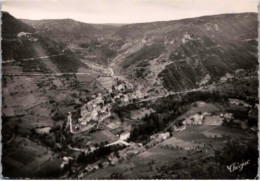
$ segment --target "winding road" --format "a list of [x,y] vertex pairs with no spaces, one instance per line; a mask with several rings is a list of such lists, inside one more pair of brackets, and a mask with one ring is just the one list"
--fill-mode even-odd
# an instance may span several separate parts
[[[55,57],[60,56],[65,54],[63,53],[59,53],[61,54],[55,54],[47,56],[44,56],[33,58],[17,59],[20,61],[27,61],[41,59],[45,59],[53,57]],[[8,60],[6,61],[2,61],[2,64],[15,62],[18,60]]]
[[7,144],[11,142],[12,142],[15,137],[15,134],[13,134],[11,138],[12,139],[10,139],[5,143],[2,144]]
[[81,72],[83,73],[73,73],[70,72],[66,73],[31,73],[27,74],[29,73],[17,74],[3,74],[3,76],[56,76],[71,75],[89,75],[93,74],[91,72],[87,73]]
[[94,127],[96,125],[91,125],[83,128],[83,129],[79,131],[75,131],[73,130],[72,119],[72,115],[69,111],[68,119],[70,126],[70,131],[72,134],[76,134],[87,131]]

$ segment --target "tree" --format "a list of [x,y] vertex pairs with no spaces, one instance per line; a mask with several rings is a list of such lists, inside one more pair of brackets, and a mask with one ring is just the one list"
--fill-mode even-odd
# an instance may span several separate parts
[[36,135],[36,132],[34,128],[33,127],[30,131],[30,132],[32,136]]
[[16,135],[19,131],[19,126],[17,125],[16,124],[14,128],[14,132]]
[[99,168],[103,168],[103,166],[101,162],[98,163]]

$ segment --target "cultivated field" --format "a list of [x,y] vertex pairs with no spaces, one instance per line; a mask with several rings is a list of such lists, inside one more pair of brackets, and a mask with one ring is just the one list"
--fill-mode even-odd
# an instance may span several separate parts
[[3,152],[4,157],[3,158],[3,162],[5,166],[3,171],[7,174],[11,174],[15,176],[26,177],[30,177],[43,176],[48,177],[53,176],[52,173],[60,170],[59,166],[61,162],[59,159],[55,158],[56,156],[52,151],[45,147],[41,146],[41,145],[26,138],[23,138],[17,135],[12,142],[5,145],[6,149]]
[[102,85],[102,86],[108,90],[112,88],[112,86],[114,83],[114,82],[113,78],[109,77],[101,77],[96,80]]
[[[89,175],[84,179],[110,178],[112,173],[116,173],[121,174],[122,178],[128,179],[147,178],[151,178],[156,175],[160,173],[160,169],[167,166],[172,165],[176,165],[176,170],[171,170],[177,173],[175,174],[184,172],[187,164],[195,162],[203,157],[208,156],[214,153],[213,150],[221,150],[228,140],[228,136],[232,136],[234,138],[238,138],[244,141],[249,140],[255,136],[254,133],[246,133],[240,129],[224,127],[222,126],[189,126],[183,131],[175,133],[172,137],[141,153],[132,159],[128,159],[117,165],[113,167],[108,167],[98,171],[95,173]],[[181,163],[182,166],[177,166]],[[214,135],[221,135],[220,137]]]

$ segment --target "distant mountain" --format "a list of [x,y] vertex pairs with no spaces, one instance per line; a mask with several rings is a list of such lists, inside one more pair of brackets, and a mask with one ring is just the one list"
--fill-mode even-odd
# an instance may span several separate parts
[[103,64],[107,64],[109,60],[115,56],[117,49],[123,44],[117,40],[111,40],[111,34],[115,32],[122,25],[114,24],[90,24],[77,21],[70,19],[43,20],[28,20],[22,19],[22,21],[30,25],[36,29],[38,33],[42,34],[42,35],[50,37],[50,38],[63,43],[68,47],[81,56],[82,59],[88,59],[95,62]]
[[90,24],[77,21],[70,19],[57,19],[35,20],[31,20],[21,19],[24,23],[28,24],[35,28],[39,33],[46,34],[50,37],[55,38],[53,39],[59,40],[65,43],[77,40],[79,40],[82,42],[89,41],[93,39],[98,36],[98,37],[114,32],[115,30],[118,26],[110,25],[94,24]]
[[[2,42],[2,52],[3,62],[9,60],[13,60],[21,66],[25,72],[39,72],[43,73],[60,72],[77,72],[78,68],[83,67],[87,68],[87,66],[81,62],[79,60],[76,55],[62,44],[51,39],[51,38],[37,33],[34,28],[19,20],[15,18],[6,12],[2,12]],[[37,59],[41,57],[46,57],[43,59]]]
[[240,69],[249,70],[255,70],[258,64],[257,57],[257,39],[258,35],[257,31],[258,23],[256,13],[242,13],[240,14],[228,14],[202,17],[171,21],[132,24],[128,24],[120,26],[102,25],[87,24],[68,19],[62,20],[42,20],[38,21],[24,20],[23,21],[34,27],[39,32],[44,34],[49,37],[62,42],[73,51],[84,61],[92,61],[106,65],[110,62],[116,73],[125,75],[134,82],[138,82],[144,90],[150,93],[161,91],[165,88],[169,90],[176,90],[190,89],[215,82],[228,75],[233,74]]

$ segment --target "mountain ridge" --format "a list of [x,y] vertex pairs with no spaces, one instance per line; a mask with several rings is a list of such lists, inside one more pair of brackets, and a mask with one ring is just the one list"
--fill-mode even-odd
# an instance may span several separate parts
[[[67,18],[49,19],[37,19],[31,20],[33,19],[20,18],[21,21],[40,21],[63,20],[72,20],[81,23],[92,25],[123,25],[121,26],[126,25],[143,24],[156,23],[171,22],[175,21],[190,20],[199,18],[214,17],[221,16],[236,15],[249,14],[253,14],[257,15],[257,13],[255,12],[242,12],[238,13],[225,13],[221,14],[207,15],[203,15],[194,17],[184,18],[172,20],[163,20],[153,21],[145,22],[127,23],[93,23],[85,22],[71,18]],[[3,11],[1,12],[5,12],[9,13],[7,11]]]
[[77,72],[77,68],[83,67],[87,68],[88,66],[79,61],[76,55],[68,49],[61,43],[55,41],[48,37],[38,34],[36,30],[31,26],[17,19],[11,15],[7,12],[2,12],[2,38],[2,54],[3,62],[8,61],[14,62],[15,64],[19,64],[25,72],[38,72],[42,73],[59,72]]
[[179,20],[163,21],[144,23],[128,24],[112,28],[108,26],[99,25],[95,26],[90,24],[82,23],[70,19],[58,20],[35,20],[31,21],[27,20],[23,20],[35,28],[38,33],[62,43],[74,52],[80,58],[82,62],[93,62],[107,66],[110,64],[116,74],[125,76],[133,82],[137,82],[141,90],[148,93],[164,92],[164,89],[177,91],[183,89],[191,89],[205,84],[214,83],[229,74],[235,74],[235,70],[243,69],[248,70],[254,69],[258,65],[257,58],[257,27],[257,13],[244,13],[226,14],[197,17]]

